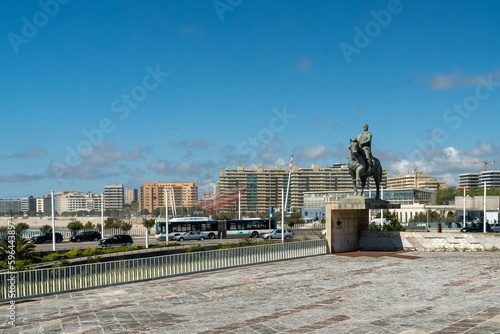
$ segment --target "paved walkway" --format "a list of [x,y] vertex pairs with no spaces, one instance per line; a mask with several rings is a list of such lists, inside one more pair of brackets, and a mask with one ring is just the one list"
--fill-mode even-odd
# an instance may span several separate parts
[[2,322],[0,330],[6,333],[195,333],[203,334],[222,333],[466,333],[500,333],[500,252],[463,253],[455,252],[367,253],[359,252],[340,255],[328,255],[204,273],[37,298],[16,302],[16,327],[7,324],[7,305],[2,305],[0,311]]

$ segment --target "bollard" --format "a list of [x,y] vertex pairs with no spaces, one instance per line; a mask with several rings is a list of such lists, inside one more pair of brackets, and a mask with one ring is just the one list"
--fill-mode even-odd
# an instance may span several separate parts
[[442,233],[441,223],[437,223],[437,233]]

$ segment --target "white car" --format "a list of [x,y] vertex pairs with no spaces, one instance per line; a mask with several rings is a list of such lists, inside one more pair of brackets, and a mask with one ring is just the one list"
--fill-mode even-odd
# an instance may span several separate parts
[[326,229],[323,229],[321,232],[322,235],[326,235]]
[[173,237],[173,240],[179,241],[190,240],[202,240],[210,238],[208,237],[210,236],[206,233],[198,231],[189,231],[181,235],[177,235]]
[[[281,239],[282,237],[282,230],[280,229],[274,229],[270,234],[268,233],[262,234],[262,238],[265,239],[269,239],[269,235],[271,238],[272,239]],[[293,230],[289,229],[285,229],[284,238],[284,239],[288,240],[294,237],[294,233]]]

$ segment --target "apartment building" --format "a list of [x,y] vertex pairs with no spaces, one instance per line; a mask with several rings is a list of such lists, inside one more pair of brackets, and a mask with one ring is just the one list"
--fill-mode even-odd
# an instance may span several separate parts
[[405,174],[398,174],[392,177],[387,177],[387,189],[422,189],[426,188],[433,189],[441,189],[446,187],[445,181],[439,181],[433,178],[429,175],[426,175],[422,172],[414,171],[413,173]]
[[[286,191],[289,173],[289,169],[284,169],[278,166],[270,169],[265,169],[261,166],[251,169],[247,169],[242,166],[236,168],[221,170],[216,191],[220,194],[232,194],[241,189],[241,210],[246,211],[268,211],[270,206],[281,208],[282,194],[282,188]],[[291,173],[289,194],[287,204],[287,210],[299,209],[303,206],[304,192],[317,191],[353,191],[353,183],[346,164],[334,164],[330,167],[321,168],[315,164],[311,168],[293,167]],[[232,201],[228,203],[221,202],[219,210],[228,210],[235,209],[237,204]],[[366,190],[375,189],[374,179],[369,178],[367,183]],[[387,174],[384,168],[382,186],[386,185]]]
[[84,193],[77,191],[60,191],[54,195],[55,201],[55,208],[58,214],[65,212],[90,211],[92,210],[100,212],[101,210],[101,194],[94,194],[90,192]]
[[129,205],[133,202],[134,202],[138,201],[138,189],[134,188],[126,188],[125,190],[124,197],[125,195],[124,203],[125,205]]
[[165,208],[165,196],[166,190],[171,191],[173,190],[174,197],[171,199],[169,194],[168,207],[172,208],[172,202],[175,201],[176,207],[194,207],[198,199],[198,188],[197,183],[187,182],[147,182],[142,185],[140,189],[140,204],[141,210],[146,209],[151,212],[157,208]]
[[104,210],[119,210],[123,209],[124,203],[124,184],[112,184],[110,185],[106,185],[104,189]]
[[10,213],[11,211],[16,213],[21,211],[21,200],[19,199],[0,199],[0,213]]
[[485,181],[487,187],[500,187],[500,171],[484,171],[480,173],[468,173],[459,175],[458,186],[461,187],[465,187],[474,188],[483,187]]
[[36,212],[39,213],[46,213],[51,212],[52,208],[51,199],[51,195],[44,195],[44,196],[36,198]]
[[21,211],[25,213],[29,211],[36,211],[36,198],[32,196],[29,196],[29,197],[21,199]]

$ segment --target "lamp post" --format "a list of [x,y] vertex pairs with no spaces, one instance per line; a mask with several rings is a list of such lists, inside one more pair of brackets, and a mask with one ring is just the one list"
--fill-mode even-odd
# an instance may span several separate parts
[[484,209],[483,218],[483,233],[485,233],[487,232],[486,225],[486,192],[486,181],[484,181],[484,206],[483,211]]
[[463,191],[463,224],[462,228],[464,228],[466,223],[465,213],[466,211],[465,204],[466,206],[465,199],[466,193],[466,189],[469,189],[469,187],[458,187],[458,189],[463,189],[464,193]]

